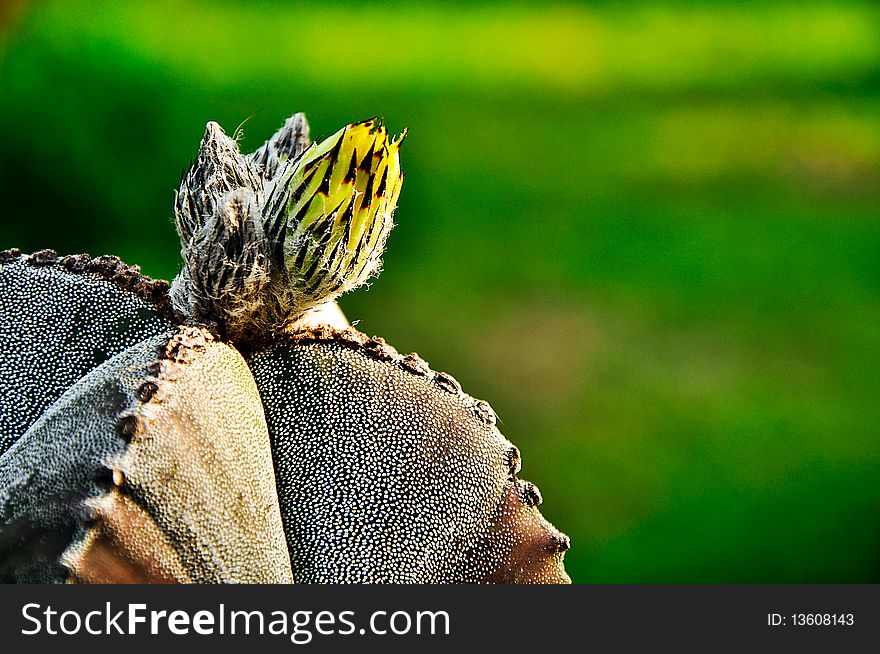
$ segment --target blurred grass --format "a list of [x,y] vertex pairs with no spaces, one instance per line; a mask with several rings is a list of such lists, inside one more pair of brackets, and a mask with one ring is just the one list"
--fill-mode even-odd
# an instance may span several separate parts
[[503,431],[524,450],[524,476],[538,483],[546,498],[544,513],[574,539],[566,566],[579,582],[880,582],[880,487],[878,483],[880,398],[880,6],[867,1],[759,3],[429,4],[129,3],[44,2],[7,11],[0,74],[0,186],[6,199],[0,246],[116,253],[155,276],[174,276],[179,248],[170,218],[173,188],[194,154],[206,120],[216,119],[231,133],[245,118],[243,148],[254,149],[293,111],[306,110],[316,137],[360,118],[382,114],[393,130],[411,129],[403,155],[407,177],[382,277],[342,301],[343,308],[366,332],[382,334],[402,351],[417,350],[437,368],[451,370],[471,394],[489,399],[501,417]]

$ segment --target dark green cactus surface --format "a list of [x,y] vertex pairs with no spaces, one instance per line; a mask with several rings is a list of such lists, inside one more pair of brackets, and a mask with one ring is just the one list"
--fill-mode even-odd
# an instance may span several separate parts
[[[567,583],[562,561],[569,540],[539,515],[541,495],[533,485],[518,479],[520,452],[499,433],[491,406],[466,394],[450,374],[435,372],[415,354],[402,355],[380,338],[371,338],[349,327],[340,315],[296,305],[298,277],[289,277],[270,253],[254,257],[248,241],[279,215],[264,216],[260,203],[274,174],[291,176],[309,130],[298,115],[245,163],[260,174],[200,182],[199,168],[184,179],[190,197],[218,194],[186,206],[196,234],[206,206],[211,236],[184,238],[185,269],[173,303],[168,283],[151,280],[113,257],[59,256],[48,250],[26,256],[15,250],[0,253],[0,561],[0,580],[10,582]],[[212,267],[214,295],[186,296],[205,285],[199,278],[202,265]],[[243,162],[216,125],[208,133],[222,143],[231,162]],[[361,211],[362,221],[375,214],[390,226],[390,209]],[[330,144],[330,153],[321,159],[330,179],[335,162]],[[244,214],[234,207],[245,194],[251,204]],[[329,217],[326,228],[349,234]],[[255,229],[242,238],[242,219]],[[208,155],[208,170],[223,171]],[[215,260],[216,251],[235,261]],[[282,244],[285,230],[274,229]]]
[[8,251],[0,261],[0,384],[3,394],[0,403],[0,453],[4,452],[64,391],[89,371],[129,346],[171,327],[161,302],[168,285],[150,280],[112,256],[95,259],[74,256],[57,259],[53,253],[43,252],[24,257],[15,251]]

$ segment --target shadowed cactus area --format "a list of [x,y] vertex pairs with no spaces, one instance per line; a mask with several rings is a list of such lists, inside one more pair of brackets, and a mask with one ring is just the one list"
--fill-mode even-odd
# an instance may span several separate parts
[[332,300],[378,273],[402,178],[398,156],[400,140],[391,140],[378,119],[356,123],[310,147],[305,117],[297,113],[258,152],[243,156],[216,123],[210,123],[192,169],[183,177],[175,206],[185,266],[173,284],[149,279],[114,257],[58,256],[50,249],[27,255],[13,249],[0,254],[0,577],[4,582],[392,583],[568,583],[562,560],[570,542],[538,513],[541,495],[533,485],[519,479],[520,453],[498,430],[491,406],[466,394],[451,374],[434,371],[415,354],[402,355],[380,338],[371,338],[350,327]]

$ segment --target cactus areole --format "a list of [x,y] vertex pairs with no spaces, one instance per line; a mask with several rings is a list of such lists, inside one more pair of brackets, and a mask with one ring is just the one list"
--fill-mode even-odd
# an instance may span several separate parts
[[174,207],[184,266],[171,284],[150,279],[113,256],[59,255],[49,249],[26,255],[15,249],[0,253],[0,580],[8,582],[568,583],[562,560],[570,542],[538,513],[541,495],[532,484],[518,479],[520,452],[499,432],[491,406],[464,393],[452,375],[434,371],[416,354],[401,355],[381,338],[371,338],[350,327],[333,300],[377,274],[403,179],[398,156],[402,138],[392,139],[377,118],[349,125],[322,142],[310,144],[305,117],[297,113],[256,152],[245,156],[216,123],[209,123],[192,168],[183,176]]

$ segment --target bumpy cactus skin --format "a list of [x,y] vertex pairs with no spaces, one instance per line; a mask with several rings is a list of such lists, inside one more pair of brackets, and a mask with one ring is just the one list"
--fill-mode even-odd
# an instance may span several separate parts
[[96,366],[130,346],[171,326],[167,298],[168,283],[150,280],[115,257],[92,259],[87,256],[57,257],[52,251],[41,251],[25,257],[17,249],[0,253],[0,387],[0,454],[6,450],[65,390]]
[[353,124],[309,148],[306,118],[297,113],[258,151],[245,157],[215,123],[209,123],[195,164],[182,180],[175,207],[185,265],[173,285],[149,279],[112,257],[57,256],[49,250],[26,256],[15,250],[0,253],[0,492],[0,581],[13,582],[568,583],[562,560],[570,542],[539,514],[540,492],[519,478],[520,453],[498,430],[491,406],[466,394],[450,374],[434,371],[415,354],[401,355],[381,338],[371,338],[351,328],[331,300],[377,272],[401,180],[397,149],[376,120]]
[[[380,339],[369,339],[354,330],[321,329],[276,337],[276,343],[247,357],[265,405],[273,449],[280,501],[295,579],[309,582],[476,583],[497,572],[500,561],[470,555],[492,532],[496,508],[502,503],[519,461],[519,452],[495,427],[494,415],[486,404],[465,395],[451,375],[433,372],[417,355],[402,356]],[[550,529],[538,539],[548,552],[560,552],[568,546]],[[545,559],[541,551],[534,562]]]

